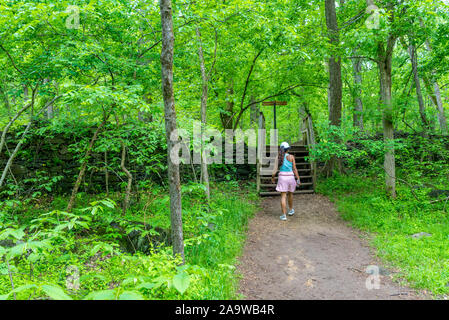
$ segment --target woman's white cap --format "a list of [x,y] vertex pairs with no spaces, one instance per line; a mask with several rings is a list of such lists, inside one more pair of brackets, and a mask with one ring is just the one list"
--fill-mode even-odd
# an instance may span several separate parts
[[286,142],[282,142],[284,143],[281,143],[280,147],[284,148],[282,149],[286,149],[290,148],[290,145]]

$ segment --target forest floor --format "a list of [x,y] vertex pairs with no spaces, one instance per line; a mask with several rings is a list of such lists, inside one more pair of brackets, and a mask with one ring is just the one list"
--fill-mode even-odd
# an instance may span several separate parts
[[[262,199],[262,210],[251,220],[245,247],[238,268],[243,277],[240,282],[240,292],[247,299],[299,300],[304,299],[380,299],[384,300],[399,299],[421,299],[426,298],[423,294],[392,281],[395,271],[384,269],[368,244],[369,236],[351,228],[346,222],[341,219],[332,202],[325,196],[315,194],[311,195],[294,195],[294,206],[296,213],[285,222],[280,220],[280,197],[274,197]],[[371,276],[367,271],[367,266],[378,266],[380,285],[378,289],[367,290],[366,280]]]

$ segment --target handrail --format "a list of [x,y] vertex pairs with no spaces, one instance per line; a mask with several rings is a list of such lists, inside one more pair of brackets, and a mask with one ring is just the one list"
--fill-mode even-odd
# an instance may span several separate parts
[[[305,127],[305,130],[303,130],[304,142],[304,144],[308,146],[309,152],[315,147],[316,143],[315,133],[314,130],[312,117],[308,114],[303,120],[303,127]],[[317,166],[316,161],[311,161],[312,173],[314,191],[316,189],[317,171]],[[305,132],[305,137],[304,135]]]
[[[265,123],[265,119],[264,115],[261,111],[259,114],[258,128],[263,130],[259,130],[258,138],[257,165],[257,192],[260,192],[261,186],[262,157],[263,157],[262,153],[266,154],[265,153],[266,140],[266,133],[264,129],[266,129]],[[313,126],[313,121],[310,115],[308,115],[302,119],[302,124],[300,129],[299,127],[299,133],[305,146],[308,146],[309,152],[316,146],[316,141],[315,134]],[[311,170],[313,182],[313,187],[316,191],[317,165],[315,161],[311,161]]]
[[265,119],[264,114],[260,111],[259,115],[258,128],[258,133],[259,131],[258,138],[257,159],[256,158],[257,168],[257,192],[261,191],[260,190],[260,178],[262,165],[261,163],[262,153],[262,149],[266,147],[265,146],[266,140],[265,142],[266,137],[263,130],[265,129]]

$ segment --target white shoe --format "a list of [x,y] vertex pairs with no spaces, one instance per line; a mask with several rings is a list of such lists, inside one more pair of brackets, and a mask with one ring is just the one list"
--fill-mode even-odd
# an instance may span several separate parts
[[288,213],[289,216],[293,216],[295,214],[295,210],[293,209],[291,209]]
[[282,215],[281,217],[280,215],[280,219],[283,221],[287,221],[287,219],[286,215]]

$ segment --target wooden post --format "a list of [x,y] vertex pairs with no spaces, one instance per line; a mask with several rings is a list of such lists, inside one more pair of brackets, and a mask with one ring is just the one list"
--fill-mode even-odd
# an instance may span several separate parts
[[275,131],[277,128],[276,110],[276,106],[286,106],[287,104],[287,102],[285,101],[266,101],[261,105],[266,106],[273,106],[274,126]]

